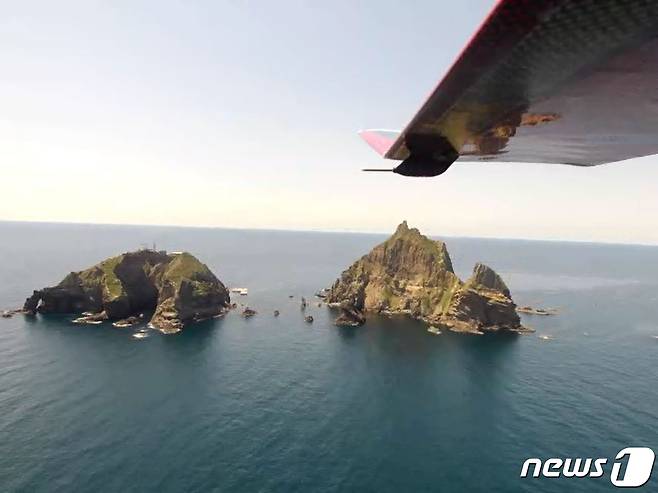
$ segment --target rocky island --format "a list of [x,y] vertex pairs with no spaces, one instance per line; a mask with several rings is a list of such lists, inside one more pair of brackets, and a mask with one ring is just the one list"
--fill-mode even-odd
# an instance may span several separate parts
[[37,290],[25,301],[23,312],[48,314],[53,313],[84,314],[78,321],[85,322],[115,321],[115,327],[125,327],[131,325],[145,312],[153,312],[149,325],[165,333],[178,332],[189,323],[220,315],[230,308],[230,293],[205,264],[189,253],[171,253],[145,249],[109,258],[83,271],[70,273],[56,286]]
[[416,228],[409,228],[406,221],[400,224],[392,236],[346,269],[326,294],[325,300],[331,306],[342,309],[336,324],[359,325],[365,321],[364,312],[372,312],[390,314],[406,314],[426,322],[439,329],[478,334],[500,331],[523,333],[531,330],[522,325],[509,290],[499,275],[490,268],[480,263],[476,264],[471,277],[464,282],[456,276],[445,243],[424,237]]

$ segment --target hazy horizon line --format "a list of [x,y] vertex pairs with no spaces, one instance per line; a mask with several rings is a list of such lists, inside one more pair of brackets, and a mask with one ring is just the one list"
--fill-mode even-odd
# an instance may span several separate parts
[[[267,227],[234,227],[211,225],[150,224],[130,223],[94,222],[26,220],[20,220],[0,219],[0,223],[27,224],[62,225],[87,226],[106,226],[154,228],[201,229],[215,229],[235,231],[250,231],[304,233],[343,234],[377,235],[390,236],[393,231],[376,231],[321,229],[303,229]],[[591,244],[648,247],[658,247],[658,243],[650,243],[607,241],[579,239],[541,238],[481,236],[438,234],[420,231],[426,236],[438,238],[479,239],[491,240],[560,243]],[[412,223],[410,227],[414,227]]]

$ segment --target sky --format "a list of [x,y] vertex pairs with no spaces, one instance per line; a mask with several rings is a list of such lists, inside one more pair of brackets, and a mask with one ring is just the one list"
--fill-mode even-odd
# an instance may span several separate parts
[[363,174],[360,168],[389,166],[356,135],[363,128],[403,129],[492,7],[493,0],[434,1],[338,0],[327,2],[280,0],[119,1],[0,1],[0,220],[141,224],[340,231],[389,232],[403,219],[431,235],[573,240],[658,244],[658,157],[649,157],[587,169],[566,166],[530,164],[458,164],[436,179],[413,179],[385,173]]

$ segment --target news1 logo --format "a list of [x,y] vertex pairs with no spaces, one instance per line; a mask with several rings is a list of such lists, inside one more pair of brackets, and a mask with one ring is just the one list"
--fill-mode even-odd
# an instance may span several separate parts
[[[532,477],[557,478],[561,476],[567,478],[582,478],[586,477],[597,478],[603,476],[606,472],[607,458],[594,459],[590,458],[550,458],[543,461],[538,458],[530,458],[524,462],[521,471],[520,477],[526,478],[532,469]],[[610,473],[610,481],[614,486],[622,488],[635,488],[645,485],[651,477],[653,467],[655,460],[655,455],[652,449],[645,447],[629,447],[621,450],[615,457]]]

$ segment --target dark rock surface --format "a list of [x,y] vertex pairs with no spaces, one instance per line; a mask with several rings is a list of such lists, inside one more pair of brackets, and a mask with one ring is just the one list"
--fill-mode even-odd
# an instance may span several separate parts
[[242,316],[245,318],[249,318],[257,314],[258,313],[254,310],[246,306],[242,313]]
[[363,312],[349,303],[342,303],[340,306],[340,312],[339,316],[335,320],[335,325],[340,326],[359,326],[365,324],[366,318]]

